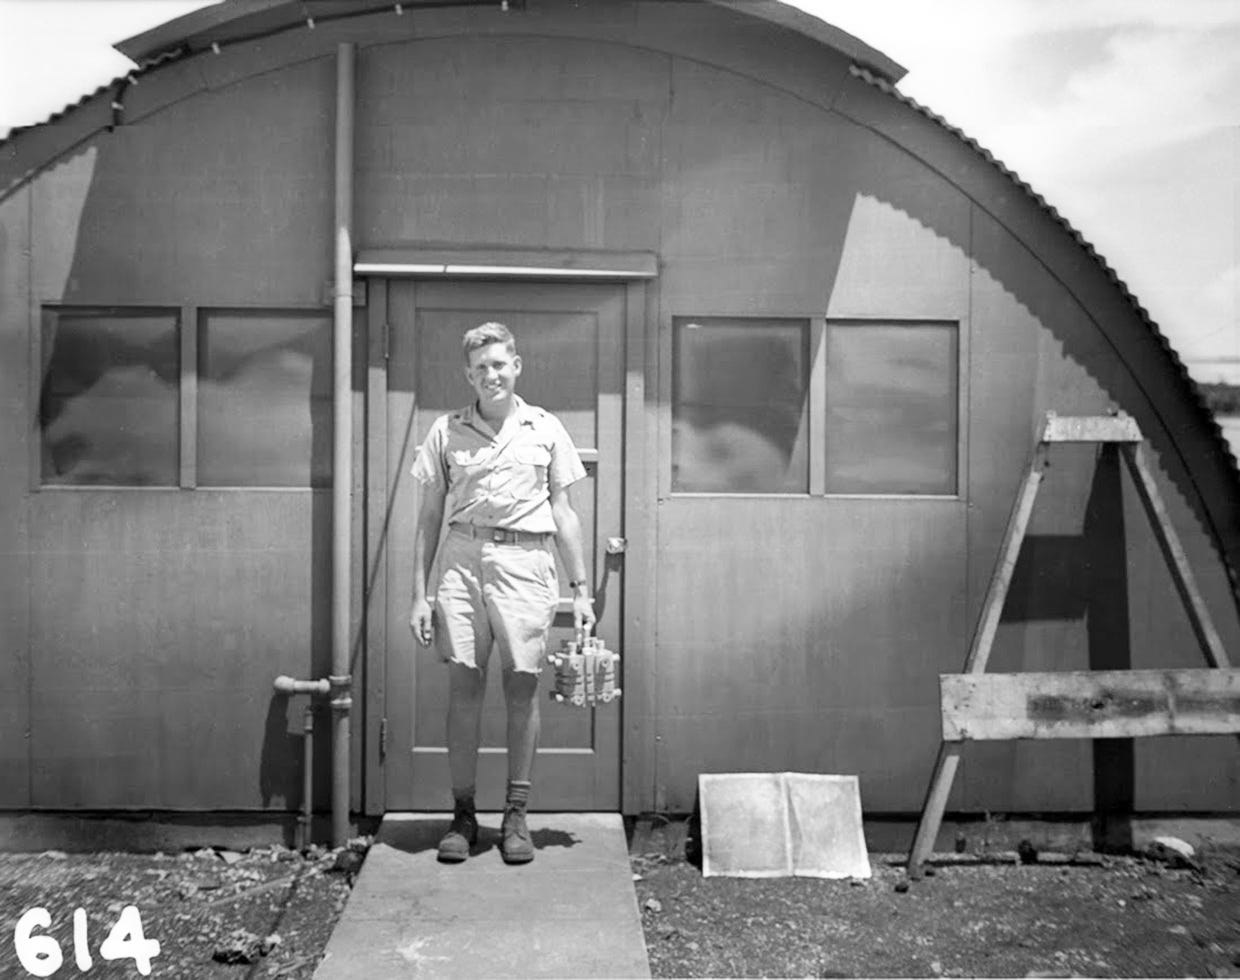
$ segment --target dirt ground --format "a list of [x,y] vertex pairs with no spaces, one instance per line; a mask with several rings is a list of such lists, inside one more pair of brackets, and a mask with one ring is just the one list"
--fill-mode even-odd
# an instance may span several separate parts
[[1199,851],[1197,868],[1177,867],[1141,857],[1081,856],[1069,864],[1066,856],[1045,855],[1026,865],[1014,854],[950,866],[930,867],[924,879],[908,883],[900,854],[870,854],[873,876],[868,880],[706,878],[671,847],[654,846],[632,856],[652,975],[656,977],[1038,977],[1240,977],[1240,851]]
[[[13,929],[29,908],[44,907],[52,918],[50,927],[36,929],[34,934],[52,936],[60,946],[63,964],[52,977],[86,976],[108,980],[141,976],[133,959],[104,960],[100,948],[129,904],[137,908],[144,938],[159,941],[159,954],[151,960],[151,976],[189,980],[221,978],[279,978],[306,980],[311,977],[347,898],[353,874],[360,865],[367,840],[340,851],[315,850],[306,855],[277,846],[240,853],[208,849],[178,854],[74,853],[0,854],[0,978],[32,977],[18,959]],[[86,972],[75,962],[74,909],[86,910],[86,945],[93,963]]]
[[[1140,857],[1107,857],[1094,864],[971,864],[933,868],[933,875],[905,886],[902,855],[871,854],[874,877],[867,881],[707,878],[684,857],[683,834],[674,845],[659,836],[635,839],[632,870],[654,977],[813,977],[1240,976],[1240,851],[1202,850],[1197,868],[1178,868]],[[173,978],[311,978],[344,904],[369,840],[362,839],[347,850],[300,853],[277,847],[240,853],[208,849],[178,854],[0,854],[0,979],[32,976],[18,962],[12,932],[23,912],[38,905],[48,910],[53,924],[35,932],[52,936],[62,949],[64,964],[52,976],[139,977],[133,960],[104,961],[99,947],[128,904],[138,908],[144,935],[161,943],[150,976]],[[84,908],[92,968],[85,974],[74,963],[74,908]]]

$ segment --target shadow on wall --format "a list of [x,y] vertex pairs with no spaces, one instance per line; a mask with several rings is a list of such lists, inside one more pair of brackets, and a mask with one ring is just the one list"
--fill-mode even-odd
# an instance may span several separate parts
[[[941,219],[934,193],[926,194],[926,182],[894,174],[882,166],[854,166],[849,169],[856,193],[886,203],[969,256],[975,268],[990,277],[1062,347],[1063,364],[1077,366],[1089,376],[1112,405],[1134,416],[1155,456],[1153,460],[1180,493],[1218,557],[1240,569],[1240,531],[1234,506],[1220,507],[1220,497],[1231,493],[1230,486],[1220,490],[1198,486],[1189,471],[1187,458],[1223,476],[1225,461],[1219,460],[1201,413],[1187,392],[1160,391],[1175,406],[1163,416],[1156,411],[1144,386],[1153,375],[1157,383],[1173,389],[1181,383],[1171,375],[1175,369],[1157,340],[1096,263],[1058,226],[1045,239],[1058,249],[1074,251],[1073,264],[1094,280],[1114,298],[1106,317],[1121,309],[1122,323],[1106,322],[1107,332],[1093,318],[1097,313],[1066,293],[1066,286],[1012,235],[973,203],[974,220],[964,226]],[[1068,414],[1106,410],[1086,393],[1063,387],[1054,390],[1056,365],[1046,363],[1046,354],[1039,354],[1039,369],[1049,373],[1037,380],[1043,390],[1035,391],[1035,415],[1028,422],[1030,452],[1034,428],[1046,409]],[[1144,380],[1135,379],[1129,366],[1140,362]],[[1063,395],[1063,404],[1044,404],[1045,398]],[[885,159],[891,153],[876,150],[874,160]],[[1202,494],[1213,497],[1213,511],[1207,506]],[[1025,195],[1013,182],[1011,196]],[[990,167],[979,156],[977,166]],[[932,184],[946,187],[936,176]],[[989,325],[974,324],[975,331]]]
[[[270,808],[274,799],[282,801],[286,809],[293,809],[301,804],[301,778],[303,739],[300,722],[301,710],[304,705],[304,696],[294,698],[281,694],[273,694],[269,702],[264,728],[260,762],[259,789],[262,808]],[[297,731],[291,730],[291,725],[296,719]],[[321,746],[315,744],[316,756]]]

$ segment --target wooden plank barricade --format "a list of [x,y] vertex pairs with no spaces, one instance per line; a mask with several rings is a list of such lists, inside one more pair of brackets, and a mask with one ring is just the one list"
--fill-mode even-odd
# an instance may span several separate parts
[[[908,878],[919,879],[939,830],[965,741],[1029,738],[1123,738],[1179,734],[1240,734],[1240,670],[1232,669],[1144,456],[1143,437],[1135,420],[1127,415],[1067,417],[1047,415],[1011,514],[962,673],[939,675],[943,737],[907,863]],[[1059,443],[1116,444],[1130,474],[1210,669],[985,674],[1001,615],[1052,446]]]
[[1073,738],[1117,738],[1193,734],[1224,734],[1240,731],[1240,669],[1183,670],[1066,671],[1041,673],[940,675],[943,740],[949,741]]

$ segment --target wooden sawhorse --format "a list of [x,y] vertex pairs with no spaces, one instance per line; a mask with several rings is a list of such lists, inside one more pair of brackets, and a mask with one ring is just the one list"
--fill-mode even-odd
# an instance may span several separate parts
[[[1048,413],[1008,522],[996,566],[962,673],[939,675],[943,737],[907,865],[908,878],[918,879],[937,837],[964,743],[968,740],[1030,738],[1115,738],[1175,734],[1240,734],[1240,671],[1231,668],[1144,455],[1143,437],[1135,420],[1128,415],[1063,417]],[[1130,473],[1210,669],[984,674],[1052,444],[1059,443],[1116,443]]]

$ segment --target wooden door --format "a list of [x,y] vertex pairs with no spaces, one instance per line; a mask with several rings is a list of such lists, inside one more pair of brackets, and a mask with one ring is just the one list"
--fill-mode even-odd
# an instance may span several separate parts
[[[581,520],[587,568],[592,574],[599,636],[619,649],[621,565],[604,561],[605,538],[622,534],[622,420],[625,289],[619,285],[420,281],[392,281],[388,295],[387,483],[390,505],[386,551],[387,593],[385,708],[387,743],[383,761],[386,809],[444,809],[451,804],[445,737],[448,672],[436,653],[414,644],[408,625],[412,588],[412,548],[419,490],[409,471],[416,451],[437,415],[466,406],[474,396],[464,377],[461,338],[465,330],[492,319],[504,323],[513,331],[524,366],[516,390],[528,403],[546,408],[562,421],[582,457],[588,476],[572,488],[572,501]],[[550,669],[541,684],[542,729],[531,807],[544,810],[616,810],[620,803],[620,708],[617,702],[591,709],[566,707],[549,701]],[[479,807],[490,810],[502,805],[506,777],[505,716],[497,658],[491,660],[477,783]],[[572,634],[572,617],[565,570],[560,564],[561,604],[548,640],[552,650]]]

